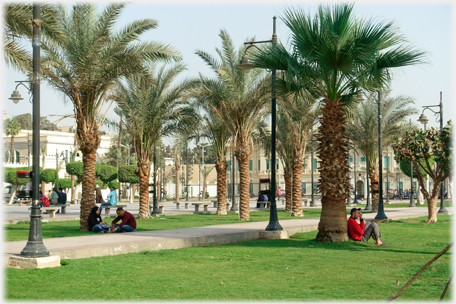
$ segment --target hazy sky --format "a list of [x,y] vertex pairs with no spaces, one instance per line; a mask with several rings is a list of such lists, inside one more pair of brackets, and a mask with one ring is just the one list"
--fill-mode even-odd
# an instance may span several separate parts
[[[200,2],[181,4],[174,1],[144,2],[133,2],[125,8],[119,20],[119,27],[137,19],[150,18],[158,21],[158,28],[150,31],[142,36],[141,39],[159,41],[173,46],[181,52],[188,69],[182,76],[193,77],[201,73],[208,76],[213,76],[203,61],[194,53],[198,49],[215,55],[215,47],[221,47],[220,29],[226,29],[237,47],[249,37],[255,36],[256,40],[270,40],[272,33],[272,18],[275,14],[278,18],[277,29],[278,37],[285,45],[288,41],[289,33],[281,18],[285,7],[298,6],[314,15],[319,2],[251,1],[225,1],[221,4],[216,5]],[[453,25],[452,18],[454,7],[449,1],[412,3],[387,1],[379,3],[356,2],[355,7],[356,16],[371,17],[388,21],[393,20],[398,29],[417,47],[427,52],[428,64],[405,68],[393,72],[392,89],[392,96],[403,95],[411,96],[420,110],[425,105],[439,105],[439,91],[443,91],[444,115],[444,122],[455,116],[456,108],[451,102],[454,95],[451,89],[452,75],[451,71],[455,66],[451,56],[453,44]],[[30,112],[31,108],[25,88],[20,87],[19,91],[25,99],[17,105],[8,100],[16,85],[13,81],[25,79],[22,74],[6,67],[3,62],[2,110],[7,110],[7,117]],[[62,95],[43,83],[41,87],[41,115],[73,113],[71,103],[65,103]],[[426,111],[430,126],[438,127],[431,112]],[[73,125],[72,119],[66,119],[58,125]],[[420,115],[415,115],[410,118],[415,122]],[[110,113],[110,118],[115,118],[115,113]]]

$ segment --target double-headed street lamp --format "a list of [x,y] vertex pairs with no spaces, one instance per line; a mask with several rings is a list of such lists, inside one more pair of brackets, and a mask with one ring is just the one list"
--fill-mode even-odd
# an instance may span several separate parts
[[[424,114],[424,110],[429,110],[433,112],[435,116],[439,115],[439,121],[437,116],[436,118],[436,122],[440,122],[440,130],[443,130],[443,109],[442,92],[440,92],[440,101],[439,105],[425,106],[422,107],[424,108],[420,117],[418,120],[420,122],[424,125],[424,131],[426,131],[426,125],[429,120],[427,118]],[[448,212],[446,208],[445,207],[444,200],[444,196],[443,181],[440,187],[441,202],[440,207],[440,208],[437,213],[444,214],[448,214]],[[435,111],[431,109],[433,107],[439,107],[439,111]]]
[[[49,252],[42,241],[41,218],[39,203],[39,196],[40,176],[39,172],[40,142],[40,27],[41,23],[40,16],[40,3],[33,3],[33,18],[32,22],[33,32],[32,44],[33,50],[33,75],[31,88],[33,101],[32,126],[33,130],[32,135],[33,146],[32,147],[33,158],[32,177],[32,206],[31,208],[29,236],[27,244],[21,252],[21,255],[27,257],[38,257],[49,256]],[[16,87],[10,99],[16,104],[23,99],[17,89],[20,84],[24,85],[30,92],[30,89],[21,81]]]
[[[272,93],[271,91],[272,99],[272,107],[271,132],[271,166],[272,164],[271,172],[270,203],[271,201],[270,212],[270,220],[268,226],[266,227],[266,231],[278,231],[283,229],[278,220],[276,200],[275,198],[276,194],[276,94],[275,90],[276,70],[272,70]],[[273,34],[271,40],[263,41],[258,41],[246,42],[243,44],[250,44],[245,50],[244,54],[240,63],[237,68],[247,73],[256,66],[249,62],[249,58],[247,54],[248,49],[256,44],[261,43],[268,43],[277,44],[276,21],[277,17],[275,15],[273,18]]]
[[380,91],[377,91],[378,95],[378,145],[379,167],[379,181],[377,181],[378,185],[379,200],[377,216],[376,214],[375,219],[378,220],[387,220],[388,218],[384,212],[383,197],[383,175],[382,150],[382,114],[381,109],[382,105],[381,100],[381,95]]

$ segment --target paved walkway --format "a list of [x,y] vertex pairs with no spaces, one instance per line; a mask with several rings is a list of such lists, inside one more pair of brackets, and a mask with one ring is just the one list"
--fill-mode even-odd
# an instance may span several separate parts
[[[98,234],[84,236],[44,239],[44,244],[49,251],[51,255],[59,255],[63,259],[72,259],[123,254],[148,250],[174,249],[187,247],[231,243],[265,238],[264,232],[268,222],[256,222],[252,223],[242,223],[189,228],[174,229],[151,231],[143,231],[130,233]],[[319,218],[298,218],[287,220],[281,220],[280,223],[287,234],[292,235],[298,232],[304,232],[317,230]],[[427,214],[427,208],[384,208],[388,218],[393,220],[423,216]],[[16,241],[14,242],[4,242],[5,264],[9,255],[17,255],[25,246],[27,241]],[[364,219],[369,220],[374,218],[376,214],[365,214]],[[447,207],[448,211],[452,213],[452,207]]]

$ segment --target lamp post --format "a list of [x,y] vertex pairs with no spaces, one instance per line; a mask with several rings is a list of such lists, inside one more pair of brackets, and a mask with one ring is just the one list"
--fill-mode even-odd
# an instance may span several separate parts
[[159,194],[160,198],[159,203],[162,203],[163,201],[162,191],[163,185],[163,166],[162,161],[163,163],[162,153],[163,153],[161,145],[160,146],[160,183]]
[[366,202],[366,207],[363,209],[366,211],[372,211],[372,208],[370,200],[370,194],[369,177],[369,165],[368,158],[369,157],[365,156],[366,166],[366,191],[367,195]]
[[311,198],[310,207],[314,207],[316,206],[314,196],[314,154],[313,139],[313,135],[311,138],[312,143],[311,158]]
[[356,185],[356,152],[354,148],[354,191],[355,189],[354,194],[354,200],[352,204],[358,204],[357,196]]
[[[272,70],[271,75],[272,73],[271,106],[271,166],[272,164],[271,177],[270,202],[271,202],[270,209],[270,219],[269,223],[266,228],[266,231],[278,231],[283,229],[278,220],[276,200],[276,94],[275,90],[276,70]],[[277,44],[276,21],[277,17],[275,15],[273,18],[273,32],[271,40],[263,41],[258,41],[246,42],[243,44],[249,44],[245,51],[241,61],[237,68],[247,73],[255,66],[249,62],[247,51],[248,49],[258,43],[268,43]]]
[[156,174],[156,140],[154,143],[154,153],[153,160],[154,168],[153,179],[154,185],[153,204],[153,210],[151,213],[152,216],[157,216],[161,214],[160,210],[158,209],[157,196],[157,191],[156,181],[157,183]]
[[[33,144],[32,149],[33,156],[32,177],[32,203],[30,221],[29,237],[26,245],[21,252],[21,255],[25,257],[38,257],[49,256],[49,252],[42,241],[41,218],[39,203],[39,189],[40,179],[39,168],[40,146],[40,27],[41,23],[40,16],[40,3],[33,3],[33,18],[32,22],[33,30],[33,37],[32,41],[33,53],[33,75],[31,88],[33,100],[32,126],[33,130],[32,137]],[[21,84],[31,91],[23,82],[28,81],[18,81],[19,83],[10,98],[14,103],[18,103],[22,99],[17,88]]]
[[389,166],[390,168],[389,156],[388,149],[387,151],[387,155],[386,159],[387,165],[386,163],[387,171],[387,182],[386,193],[387,191],[386,202],[390,203],[389,202],[389,187],[390,189],[389,182]]
[[[199,185],[199,196],[200,200],[202,199],[200,198],[201,196],[203,200],[205,198],[205,194],[202,193],[201,184],[201,165],[200,163],[199,170],[199,180],[200,178]],[[197,145],[202,148],[202,166],[204,170],[204,148],[208,146],[210,144],[208,143],[202,143]],[[204,186],[203,187],[204,189]]]
[[188,139],[187,137],[186,144],[186,199],[187,203],[189,200],[189,162],[188,157],[189,153],[188,148]]
[[[426,124],[428,121],[427,117],[423,114],[425,110],[429,110],[433,112],[435,116],[439,115],[440,129],[441,130],[443,130],[443,109],[442,92],[440,92],[440,101],[439,105],[425,106],[422,107],[424,108],[420,117],[418,120],[420,122],[424,125],[424,129],[426,132]],[[448,212],[446,208],[445,209],[444,196],[444,188],[443,186],[444,185],[443,181],[440,187],[440,193],[441,199],[440,208],[437,213],[444,214],[448,214]],[[439,111],[435,111],[431,109],[433,107],[439,107]],[[437,122],[437,117],[436,120]]]
[[410,190],[410,203],[409,207],[416,207],[415,202],[414,204],[413,189],[413,163],[411,160],[410,165],[411,165],[410,170],[411,170],[410,177],[410,181],[411,185]]
[[388,219],[384,211],[383,200],[383,174],[382,165],[383,167],[382,160],[382,124],[381,101],[381,95],[380,91],[377,91],[378,95],[378,144],[379,166],[379,179],[378,184],[379,202],[377,216],[376,214],[375,219],[380,220],[384,220]]

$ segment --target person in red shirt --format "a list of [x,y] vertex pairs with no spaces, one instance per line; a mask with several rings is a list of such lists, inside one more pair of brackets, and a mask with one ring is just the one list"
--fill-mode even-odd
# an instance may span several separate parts
[[[115,228],[111,231],[114,232],[134,232],[136,228],[136,221],[134,216],[130,213],[126,211],[121,207],[120,207],[118,208],[117,208],[116,212],[118,216],[112,221],[112,225],[111,226]],[[121,224],[115,224],[120,220],[122,220]]]
[[[382,246],[388,245],[380,240],[380,238],[382,235],[376,223],[372,222],[365,225],[361,211],[360,213],[361,208],[351,208],[351,215],[348,221],[348,234],[349,238],[355,241],[361,241],[367,243],[371,236],[374,239],[375,245]],[[355,220],[360,219],[360,224]]]

